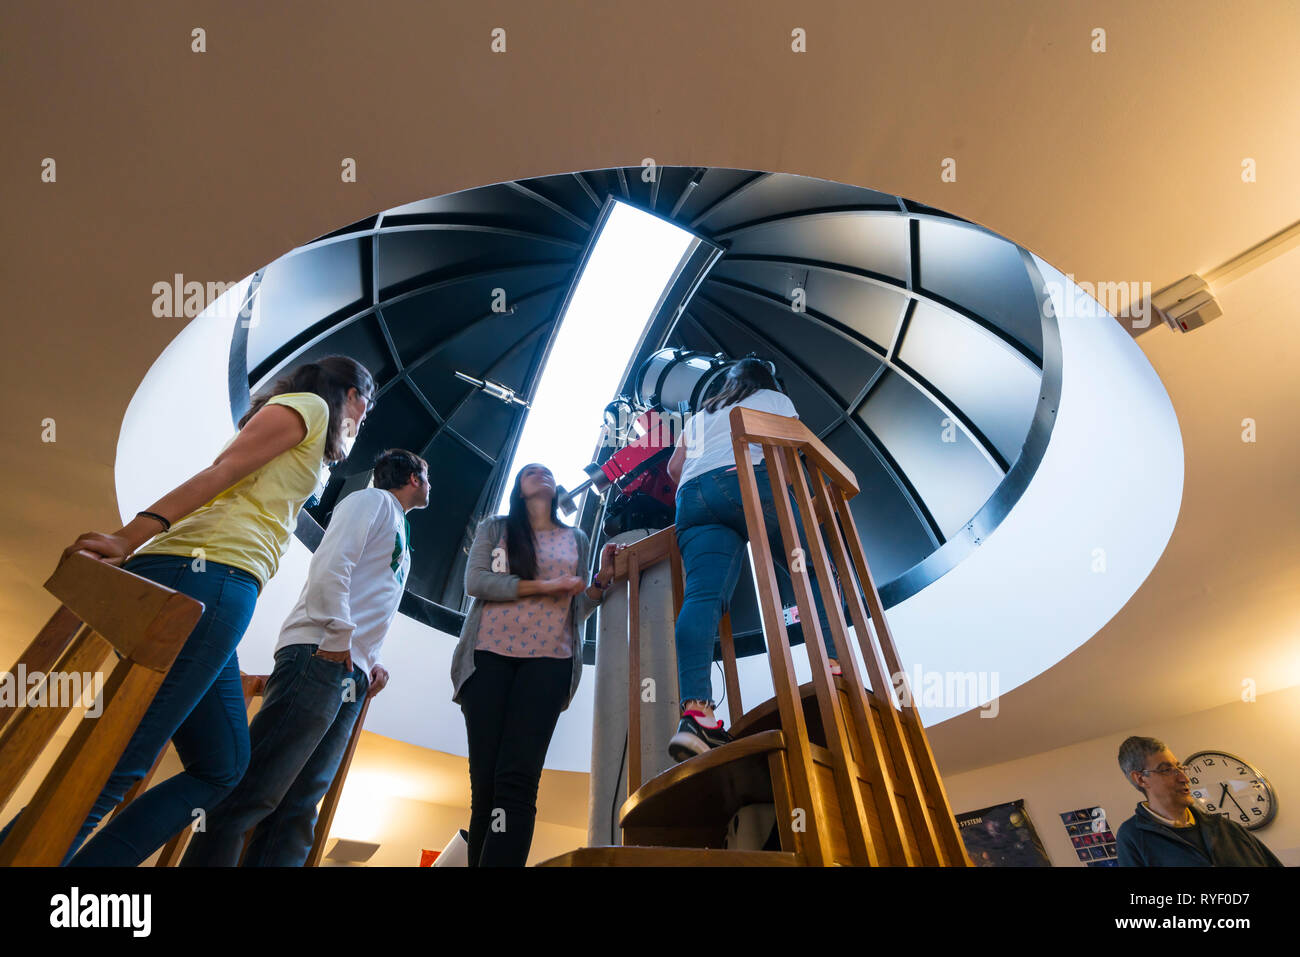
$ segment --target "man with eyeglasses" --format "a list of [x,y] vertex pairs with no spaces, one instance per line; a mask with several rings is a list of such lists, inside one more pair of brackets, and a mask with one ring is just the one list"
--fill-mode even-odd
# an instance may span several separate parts
[[1146,800],[1138,804],[1134,815],[1120,826],[1117,836],[1119,866],[1283,866],[1276,856],[1245,828],[1226,817],[1204,811],[1193,799],[1188,772],[1163,742],[1151,737],[1131,736],[1121,744],[1118,756],[1120,767],[1134,786],[1144,793]]

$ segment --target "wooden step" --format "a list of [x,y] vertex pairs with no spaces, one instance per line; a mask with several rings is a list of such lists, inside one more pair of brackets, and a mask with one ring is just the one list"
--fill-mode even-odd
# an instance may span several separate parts
[[597,846],[577,849],[539,863],[543,867],[619,866],[658,867],[798,866],[800,862],[793,853],[765,851],[732,851],[719,849],[621,846]]
[[722,848],[728,822],[740,807],[751,804],[774,803],[769,756],[785,748],[784,736],[779,730],[773,730],[751,735],[690,759],[663,772],[644,784],[622,806],[620,820],[626,845]]
[[[741,715],[728,730],[733,737],[740,738],[759,732],[780,727],[777,699],[772,697]],[[813,683],[810,681],[799,686],[799,694],[802,701],[810,741],[824,747],[826,741]],[[845,695],[849,694],[849,686],[843,676],[831,676],[836,688]]]

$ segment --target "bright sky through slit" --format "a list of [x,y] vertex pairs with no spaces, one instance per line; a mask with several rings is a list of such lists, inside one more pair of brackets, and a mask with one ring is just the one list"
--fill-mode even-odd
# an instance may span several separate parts
[[605,222],[566,311],[527,418],[496,512],[508,512],[508,498],[519,469],[536,461],[552,470],[557,484],[571,490],[588,478],[582,468],[589,464],[600,435],[603,408],[615,398],[621,376],[662,292],[695,239],[690,232],[618,201]]

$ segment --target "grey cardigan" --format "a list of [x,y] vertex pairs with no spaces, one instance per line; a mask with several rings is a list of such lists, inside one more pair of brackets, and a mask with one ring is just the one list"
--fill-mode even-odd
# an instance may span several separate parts
[[[504,602],[517,600],[520,575],[492,572],[491,552],[504,531],[506,516],[492,516],[480,522],[470,551],[465,574],[465,591],[473,600],[452,657],[451,674],[454,689],[453,701],[458,703],[463,686],[475,670],[474,649],[484,601]],[[567,710],[579,683],[582,671],[582,639],[583,623],[600,603],[591,601],[583,590],[572,599],[572,652],[573,670],[568,697],[562,710]],[[590,543],[587,535],[580,528],[573,528],[578,547],[578,575],[586,576]]]

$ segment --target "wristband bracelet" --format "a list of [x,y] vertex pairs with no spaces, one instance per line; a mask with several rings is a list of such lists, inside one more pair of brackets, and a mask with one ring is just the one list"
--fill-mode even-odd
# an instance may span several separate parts
[[170,530],[171,524],[167,519],[156,513],[148,511],[141,511],[137,513],[137,518],[141,516],[151,518],[157,521],[163,525],[163,530],[166,531]]

